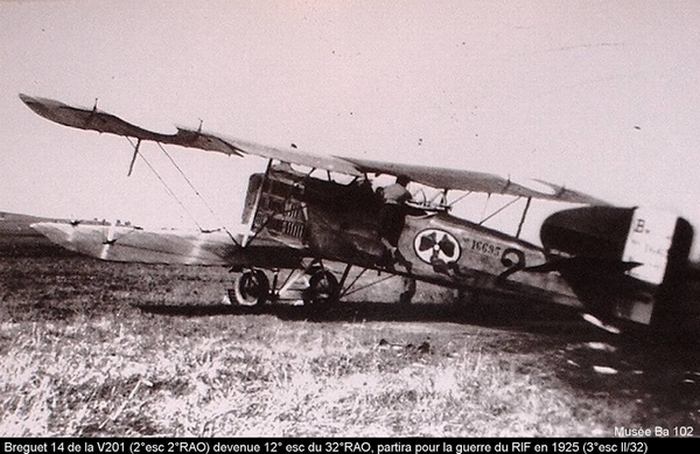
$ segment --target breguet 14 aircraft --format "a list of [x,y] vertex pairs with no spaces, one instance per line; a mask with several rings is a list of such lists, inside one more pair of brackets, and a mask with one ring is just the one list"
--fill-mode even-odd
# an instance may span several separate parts
[[[677,215],[640,207],[616,207],[588,195],[539,180],[516,181],[487,173],[306,153],[294,147],[275,148],[193,129],[178,128],[173,135],[146,130],[96,108],[76,108],[54,100],[20,95],[21,100],[37,114],[62,125],[129,137],[133,147],[130,173],[143,140],[239,156],[253,155],[268,160],[267,171],[250,176],[240,228],[209,231],[147,230],[132,226],[44,223],[32,225],[52,241],[71,250],[105,260],[129,262],[227,266],[238,273],[231,295],[236,303],[252,307],[279,300],[291,284],[303,282],[303,304],[319,310],[339,303],[357,280],[349,278],[351,267],[382,272],[460,290],[472,295],[488,294],[563,305],[579,311],[587,320],[614,331],[619,324],[652,326],[699,316],[698,271],[688,260],[694,231],[688,222]],[[449,192],[507,195],[526,202],[514,236],[450,214]],[[532,201],[539,199],[568,203],[541,223],[538,244],[521,239],[520,231]],[[432,188],[438,196],[419,204],[405,196],[407,186]],[[372,182],[382,175],[396,177],[396,184],[375,191]],[[346,175],[343,183],[333,175]]]

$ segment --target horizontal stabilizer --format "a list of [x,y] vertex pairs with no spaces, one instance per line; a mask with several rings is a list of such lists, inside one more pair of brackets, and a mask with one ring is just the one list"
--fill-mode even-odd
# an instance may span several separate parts
[[620,275],[628,273],[631,270],[641,265],[641,263],[635,262],[625,262],[605,259],[586,257],[573,257],[569,258],[555,259],[541,265],[525,268],[524,271],[546,273],[555,271],[559,272],[585,274],[594,271],[597,273],[604,273],[608,275]]
[[54,243],[72,251],[107,261],[167,264],[202,265],[228,265],[228,258],[239,248],[225,231],[205,232],[177,230],[145,230],[133,227],[102,225],[89,225],[41,222],[30,225],[36,230],[46,236]]

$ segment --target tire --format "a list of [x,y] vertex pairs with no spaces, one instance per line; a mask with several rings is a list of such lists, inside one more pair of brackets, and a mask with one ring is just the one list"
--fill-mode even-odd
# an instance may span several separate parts
[[236,303],[242,306],[251,307],[257,307],[265,303],[268,298],[270,290],[269,280],[263,271],[259,270],[252,270],[239,274],[234,281],[234,296]]
[[322,270],[314,273],[311,277],[309,282],[309,286],[305,291],[303,296],[304,304],[313,307],[328,308],[336,304],[340,296],[340,287],[337,278],[331,272]]
[[416,283],[415,279],[406,276],[402,277],[402,281],[403,289],[399,297],[399,304],[403,306],[407,306],[411,305],[412,300],[415,295],[416,291]]
[[452,304],[452,306],[456,318],[464,321],[471,320],[483,310],[483,308],[480,304],[480,295],[478,291],[462,288],[457,290],[457,294]]

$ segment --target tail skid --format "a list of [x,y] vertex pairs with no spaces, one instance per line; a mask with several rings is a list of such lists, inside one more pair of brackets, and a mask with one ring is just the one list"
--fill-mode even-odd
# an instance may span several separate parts
[[621,330],[615,326],[608,324],[604,322],[598,318],[585,312],[582,316],[583,320],[591,324],[612,334],[620,334]]

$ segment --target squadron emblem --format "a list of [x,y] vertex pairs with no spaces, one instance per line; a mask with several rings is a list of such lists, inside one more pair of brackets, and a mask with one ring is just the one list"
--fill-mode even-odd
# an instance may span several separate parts
[[461,249],[459,243],[453,235],[445,231],[437,229],[427,229],[420,232],[414,239],[414,249],[417,256],[426,263],[434,265],[440,263],[447,265],[456,262],[459,258],[461,254]]

